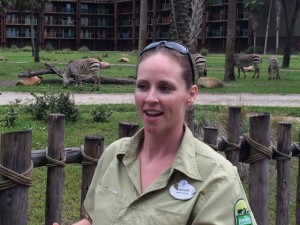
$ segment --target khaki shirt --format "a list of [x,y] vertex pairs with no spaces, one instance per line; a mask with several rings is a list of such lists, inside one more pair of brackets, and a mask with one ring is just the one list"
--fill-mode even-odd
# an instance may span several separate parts
[[[139,131],[136,135],[130,138],[123,138],[114,142],[105,150],[98,164],[84,204],[85,209],[95,225],[121,224],[126,225],[169,225],[192,224],[228,225],[241,224],[251,224],[251,223],[236,223],[235,206],[239,199],[244,199],[247,208],[250,212],[252,224],[256,225],[256,223],[249,206],[246,196],[235,167],[221,155],[194,137],[191,131],[185,125],[185,133],[180,147],[172,167],[159,176],[155,182],[143,193],[141,193],[140,178],[140,168],[138,150],[144,136],[143,130]],[[188,189],[195,188],[195,195],[186,200],[181,200],[171,195],[170,188],[178,188],[178,183],[183,180],[187,181],[190,185]]]

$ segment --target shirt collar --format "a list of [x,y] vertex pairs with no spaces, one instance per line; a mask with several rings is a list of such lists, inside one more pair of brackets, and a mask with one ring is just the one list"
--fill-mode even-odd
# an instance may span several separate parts
[[[172,170],[177,170],[183,173],[187,176],[193,179],[199,180],[203,180],[200,175],[197,163],[196,156],[196,140],[193,135],[191,131],[185,123],[184,127],[185,129],[183,138],[172,167]],[[138,150],[144,138],[144,129],[140,129],[134,136],[130,138],[129,142],[117,153],[117,157],[118,161],[124,163],[124,165],[128,165],[135,161],[138,157]]]

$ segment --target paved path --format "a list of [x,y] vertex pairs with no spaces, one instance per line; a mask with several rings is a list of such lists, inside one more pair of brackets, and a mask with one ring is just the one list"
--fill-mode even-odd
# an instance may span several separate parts
[[[230,94],[210,94],[200,93],[197,97],[196,104],[203,105],[218,105],[241,106],[268,106],[291,107],[300,107],[300,94],[285,95],[271,94],[248,94],[244,93]],[[133,94],[102,94],[87,93],[83,94],[74,94],[75,104],[79,105],[96,104],[109,104],[114,103],[118,104],[125,103],[129,103],[134,104],[134,99]],[[15,99],[19,99],[23,103],[29,100],[34,98],[30,93],[14,92],[2,92],[0,95],[0,105],[7,105],[15,101]]]

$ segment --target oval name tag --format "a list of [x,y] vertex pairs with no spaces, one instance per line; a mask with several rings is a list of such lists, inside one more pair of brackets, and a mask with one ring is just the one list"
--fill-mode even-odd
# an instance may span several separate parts
[[195,192],[196,192],[194,187],[191,185],[185,180],[182,180],[177,183],[171,186],[169,191],[170,191],[171,196],[172,196],[176,199],[183,200],[187,200],[192,198],[193,196],[194,198]]

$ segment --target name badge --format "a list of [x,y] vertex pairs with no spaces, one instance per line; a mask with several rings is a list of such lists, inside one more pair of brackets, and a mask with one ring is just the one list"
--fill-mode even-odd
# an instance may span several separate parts
[[175,199],[182,200],[186,200],[190,199],[194,196],[196,192],[194,187],[185,180],[180,180],[179,182],[171,186],[169,192],[170,190],[171,197],[172,195]]

